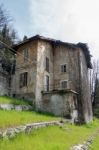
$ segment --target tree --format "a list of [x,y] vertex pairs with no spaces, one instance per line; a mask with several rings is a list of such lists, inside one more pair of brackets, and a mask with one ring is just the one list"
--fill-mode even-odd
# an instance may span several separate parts
[[4,25],[8,23],[8,17],[4,14],[3,5],[0,5],[0,31],[3,29],[1,28],[5,26]]
[[96,61],[95,59],[93,62],[93,68],[90,72],[90,84],[91,94],[93,98],[94,99],[92,100],[94,105],[96,102],[96,98],[99,91],[99,87],[98,89],[99,85],[99,60]]
[[[12,21],[10,16],[8,15],[6,9],[5,11],[3,5],[0,5],[0,42],[1,40],[0,45],[3,45],[3,48],[0,48],[0,62],[2,62],[3,69],[9,72],[10,74],[11,70],[11,67],[14,61],[14,54],[9,47],[11,47],[15,42],[17,38],[15,30],[12,28],[11,29],[10,22]],[[4,43],[1,43],[2,42]]]
[[24,34],[23,41],[25,41],[29,38],[25,35]]

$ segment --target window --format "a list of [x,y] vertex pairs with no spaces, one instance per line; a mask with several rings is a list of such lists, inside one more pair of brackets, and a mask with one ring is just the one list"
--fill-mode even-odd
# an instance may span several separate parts
[[66,64],[62,65],[61,66],[61,72],[64,73],[68,70],[67,69]]
[[48,73],[49,71],[49,59],[50,58],[46,57],[46,64],[45,68]]
[[62,89],[66,89],[67,87],[67,81],[61,81],[61,87]]
[[25,73],[20,74],[20,88],[26,86],[27,86],[28,77],[28,73],[27,72],[23,72]]
[[49,77],[50,76],[46,75],[46,91],[49,91]]
[[24,52],[24,61],[26,62],[27,61],[29,56],[28,55],[28,49],[26,49],[22,52]]

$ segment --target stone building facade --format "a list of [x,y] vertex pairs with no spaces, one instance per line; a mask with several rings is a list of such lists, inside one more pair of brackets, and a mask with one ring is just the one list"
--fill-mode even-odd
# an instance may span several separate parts
[[77,119],[83,122],[88,122],[92,120],[92,107],[88,79],[88,69],[91,68],[90,54],[85,44],[80,43],[78,44],[72,44],[43,37],[37,35],[19,44],[14,46],[14,48],[16,51],[16,66],[15,73],[12,80],[12,89],[11,94],[16,97],[23,98],[28,100],[32,100],[35,108],[40,111],[52,113],[58,116],[64,116],[75,120]]

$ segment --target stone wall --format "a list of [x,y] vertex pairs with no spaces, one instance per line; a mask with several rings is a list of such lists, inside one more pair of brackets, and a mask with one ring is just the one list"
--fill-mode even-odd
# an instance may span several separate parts
[[[70,119],[71,118],[72,120],[76,119],[77,121],[78,117],[77,108],[76,109],[75,103],[77,100],[77,95],[71,92],[61,91],[56,91],[52,92],[45,93],[47,92],[45,92],[41,95],[43,95],[42,98],[42,111],[44,112],[48,112],[53,114],[57,116],[63,116]],[[74,98],[75,95],[75,100]]]
[[36,123],[27,124],[25,125],[12,128],[9,128],[5,130],[1,131],[0,132],[0,139],[7,139],[15,137],[18,133],[22,133],[22,132],[26,133],[30,133],[31,132],[35,129],[41,128],[49,126],[58,125],[59,125],[61,124],[57,121],[52,121],[48,122],[44,122]]

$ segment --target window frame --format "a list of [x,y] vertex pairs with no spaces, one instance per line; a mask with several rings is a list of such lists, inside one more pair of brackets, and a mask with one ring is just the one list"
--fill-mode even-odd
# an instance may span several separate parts
[[20,78],[19,82],[20,88],[25,87],[27,86],[28,82],[28,72],[24,72],[20,74]]
[[[66,73],[67,71],[67,63],[63,63],[65,64],[61,64],[61,73]],[[65,70],[64,67],[64,66],[66,66]]]
[[[63,90],[68,88],[68,84],[68,80],[61,80],[60,83],[61,90],[62,88]],[[64,82],[67,82],[66,85],[66,87],[62,87],[62,83]]]
[[48,62],[50,62],[48,57],[46,57],[45,60],[45,69],[48,73],[50,69],[49,70],[50,66],[50,63]]
[[24,62],[26,62],[28,60],[29,56],[29,49],[24,49],[23,52],[24,58]]
[[46,74],[44,77],[44,91],[49,92],[50,88],[50,76]]

